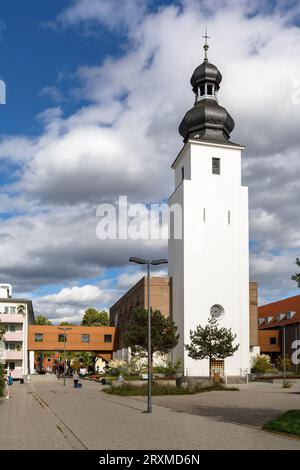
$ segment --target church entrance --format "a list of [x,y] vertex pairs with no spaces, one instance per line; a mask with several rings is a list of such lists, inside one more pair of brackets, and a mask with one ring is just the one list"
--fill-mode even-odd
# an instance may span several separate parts
[[224,360],[212,360],[211,365],[211,369],[212,377],[214,377],[216,373],[217,374],[221,377],[224,375]]

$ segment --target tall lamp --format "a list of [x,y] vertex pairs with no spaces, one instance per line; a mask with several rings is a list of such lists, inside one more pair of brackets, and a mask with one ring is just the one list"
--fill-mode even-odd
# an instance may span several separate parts
[[136,257],[130,257],[129,260],[131,262],[142,265],[147,265],[147,295],[148,327],[148,401],[147,412],[152,414],[152,366],[151,355],[152,357],[151,350],[151,320],[150,297],[150,265],[156,266],[169,263],[167,259],[158,259],[154,260],[144,259]]

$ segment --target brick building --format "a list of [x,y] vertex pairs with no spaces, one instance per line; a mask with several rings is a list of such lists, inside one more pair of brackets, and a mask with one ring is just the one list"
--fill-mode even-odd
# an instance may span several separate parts
[[[133,308],[138,307],[147,308],[148,299],[147,286],[147,278],[143,277],[110,308],[110,325],[117,327],[117,336],[116,340],[117,350],[113,357],[127,357],[124,345],[125,324],[129,321]],[[160,310],[163,315],[168,316],[171,314],[171,281],[169,277],[160,277],[150,276],[150,292],[151,306],[153,310]]]
[[65,336],[59,326],[49,325],[29,325],[28,332],[28,344],[30,373],[34,373],[34,352],[39,351],[47,351],[62,352],[65,346],[66,351],[91,351],[95,352],[106,361],[112,359],[113,350],[117,348],[116,340],[115,327],[100,327],[78,326],[70,326],[70,330],[66,331]]
[[[126,331],[125,325],[129,321],[132,310],[136,307],[142,307],[146,309],[148,300],[147,291],[147,278],[143,277],[116,302],[110,309],[110,325],[117,327],[116,340],[117,349],[114,353],[115,358],[126,359],[128,354],[124,344],[124,335]],[[152,276],[150,279],[150,304],[153,310],[160,310],[164,316],[172,316],[172,280],[168,277],[158,277]],[[256,282],[250,282],[249,287],[250,317],[250,322],[249,326],[250,336],[249,340],[250,346],[250,354],[253,356],[259,352],[258,341],[258,295]],[[201,295],[200,289],[198,294]]]
[[258,307],[259,341],[261,352],[270,355],[273,363],[279,356],[283,356],[283,339],[285,335],[285,351],[287,356],[291,357],[295,349],[293,346],[294,341],[300,340],[300,295],[274,302]]

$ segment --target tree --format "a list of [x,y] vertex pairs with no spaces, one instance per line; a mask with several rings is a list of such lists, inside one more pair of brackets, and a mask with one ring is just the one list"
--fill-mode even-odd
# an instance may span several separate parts
[[62,326],[75,326],[75,325],[66,321],[61,322],[59,325]]
[[50,325],[52,324],[50,320],[44,316],[42,315],[38,315],[35,319],[35,324],[38,325]]
[[105,311],[99,311],[94,308],[89,308],[85,311],[81,324],[83,326],[109,326],[109,316],[107,312]]
[[[174,321],[162,315],[162,314],[159,310],[151,311],[151,365],[153,358],[153,354],[157,352],[163,355],[169,353],[177,344],[179,339],[179,335]],[[141,353],[145,356],[148,350],[148,311],[140,307],[139,307],[132,311],[132,316],[130,321],[125,324],[125,328],[124,343],[126,347],[130,347],[133,353]]]
[[231,331],[231,329],[227,329],[223,327],[219,328],[217,319],[211,316],[208,320],[208,324],[204,327],[198,325],[195,331],[190,330],[190,335],[191,345],[184,345],[190,357],[196,360],[203,359],[209,359],[209,376],[211,380],[211,366],[212,360],[221,359],[232,356],[239,347],[239,345],[234,346],[233,343],[236,337]]
[[[292,275],[291,279],[295,281],[296,281],[297,284],[300,289],[300,273],[294,273],[296,274]],[[300,260],[298,257],[296,260],[296,265],[300,267]]]
[[25,306],[23,305],[18,305],[17,309],[17,313],[20,314],[24,315],[25,313]]
[[4,339],[5,332],[6,332],[4,327],[0,325],[0,341],[3,341]]

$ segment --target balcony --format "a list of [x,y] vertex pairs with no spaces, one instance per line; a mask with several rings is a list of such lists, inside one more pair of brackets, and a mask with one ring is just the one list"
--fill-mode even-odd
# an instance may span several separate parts
[[0,313],[0,322],[3,323],[23,323],[24,321],[24,316],[20,314],[8,314]]
[[12,341],[12,342],[16,341],[21,342],[23,341],[23,332],[21,331],[17,331],[13,332],[9,331],[6,331],[5,334],[4,338],[6,342]]
[[14,350],[16,351],[3,351],[2,354],[2,360],[10,361],[21,360],[23,359],[23,351],[18,351]]
[[16,368],[16,369],[11,371],[11,372],[13,379],[19,379],[23,377],[23,369],[20,367]]

